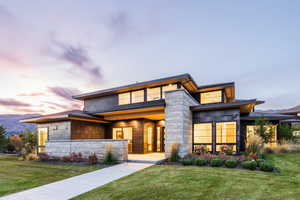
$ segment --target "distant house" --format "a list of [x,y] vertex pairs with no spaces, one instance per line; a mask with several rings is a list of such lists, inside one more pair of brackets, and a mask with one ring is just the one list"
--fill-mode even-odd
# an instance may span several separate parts
[[234,82],[209,85],[198,85],[189,74],[175,76],[127,85],[74,96],[74,99],[84,101],[84,107],[82,111],[70,111],[23,120],[24,123],[37,123],[39,135],[39,150],[55,155],[61,155],[72,152],[82,152],[88,154],[96,151],[101,158],[105,148],[109,143],[120,154],[120,158],[126,159],[127,152],[143,154],[154,152],[165,152],[165,156],[169,155],[173,144],[180,144],[179,152],[181,156],[191,153],[200,145],[204,145],[210,151],[214,153],[219,152],[222,145],[227,145],[232,147],[234,151],[239,152],[245,150],[245,141],[248,135],[254,134],[255,120],[262,118],[270,120],[272,124],[269,128],[274,129],[274,143],[277,139],[277,126],[280,120],[299,119],[299,114],[294,116],[285,114],[271,114],[254,112],[255,106],[265,102],[255,99],[236,99]]

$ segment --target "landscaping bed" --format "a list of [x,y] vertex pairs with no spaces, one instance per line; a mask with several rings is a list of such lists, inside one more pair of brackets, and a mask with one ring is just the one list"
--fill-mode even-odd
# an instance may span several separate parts
[[129,176],[113,182],[75,198],[77,200],[100,200],[104,199],[117,200],[125,200],[129,199],[134,200],[153,200],[151,199],[160,200],[168,199],[177,200],[183,199],[196,200],[200,199],[207,200],[255,200],[259,199],[278,200],[284,199],[295,200],[299,199],[300,193],[300,154],[273,154],[267,156],[266,160],[273,163],[280,169],[281,173],[267,173],[262,171],[242,170],[235,170],[226,168],[187,166],[177,165],[157,165],[146,169]]

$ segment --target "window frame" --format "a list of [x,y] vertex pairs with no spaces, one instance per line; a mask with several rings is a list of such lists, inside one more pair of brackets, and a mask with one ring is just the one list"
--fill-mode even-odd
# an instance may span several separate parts
[[[215,89],[217,90],[213,90],[205,92],[200,92],[199,95],[199,103],[203,105],[214,104],[224,103],[225,102],[225,98],[224,96],[225,94],[224,89]],[[221,101],[219,102],[206,103],[202,103],[202,101],[201,94],[206,93],[215,92],[217,91],[221,91]]]

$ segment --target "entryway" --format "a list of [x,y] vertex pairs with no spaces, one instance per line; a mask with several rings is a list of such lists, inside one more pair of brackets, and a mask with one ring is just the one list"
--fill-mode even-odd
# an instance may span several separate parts
[[147,163],[158,164],[165,160],[165,154],[163,153],[148,153],[146,154],[128,154],[128,162]]

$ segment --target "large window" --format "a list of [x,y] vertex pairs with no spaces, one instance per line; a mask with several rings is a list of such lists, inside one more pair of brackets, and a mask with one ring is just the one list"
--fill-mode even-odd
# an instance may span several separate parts
[[147,101],[150,101],[157,100],[161,99],[161,87],[156,87],[154,88],[147,88]]
[[216,123],[216,143],[236,143],[236,122],[218,122],[220,123]]
[[201,104],[218,103],[222,102],[222,91],[221,90],[209,92],[200,93],[200,100]]
[[122,93],[118,95],[119,105],[130,104],[130,92],[126,92],[128,93]]
[[177,84],[168,84],[170,85],[163,86],[162,89],[162,97],[164,100],[165,96],[165,92],[168,91],[176,90],[177,88]]
[[127,139],[128,141],[128,152],[131,153],[132,151],[132,137],[133,131],[132,127],[126,127],[124,128],[113,128],[113,139]]
[[131,94],[132,102],[130,103],[135,103],[144,102],[144,90],[140,90],[136,91],[133,91]]
[[[277,125],[265,125],[264,128],[266,131],[271,131],[273,135],[272,134],[272,139],[271,143],[276,143],[277,133]],[[255,125],[247,125],[246,128],[247,133],[247,137],[254,135],[258,135],[259,133],[259,126]]]
[[45,148],[46,142],[48,139],[48,128],[38,128],[38,152],[45,152]]
[[212,143],[212,124],[210,123],[202,123],[198,124],[194,124],[194,143]]

